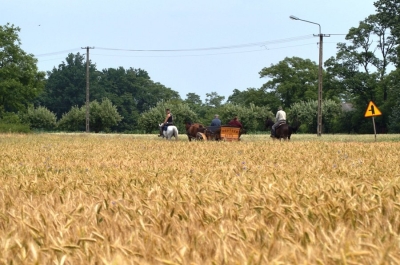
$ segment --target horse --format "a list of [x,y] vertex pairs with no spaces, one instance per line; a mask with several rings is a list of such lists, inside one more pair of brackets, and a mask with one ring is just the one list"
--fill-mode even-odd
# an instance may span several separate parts
[[[172,136],[176,139],[174,140],[178,140],[178,131],[177,127],[173,125],[169,125],[168,127],[167,125],[167,130],[163,130],[163,138],[166,138],[167,140],[171,140]],[[161,131],[163,126],[163,125],[162,123],[158,125]]]
[[[290,138],[292,133],[296,133],[299,126],[299,123],[298,123],[294,126],[289,126],[288,124],[284,123],[280,123],[275,129],[275,136],[274,138],[279,140],[283,139],[284,140],[289,140],[290,142]],[[269,118],[267,118],[265,122],[265,129],[268,129],[270,126],[272,131],[272,125],[276,124]]]
[[205,127],[200,123],[194,123],[188,122],[186,121],[185,123],[186,133],[188,137],[189,142],[190,141],[193,139],[198,139],[198,133],[204,133],[205,131]]

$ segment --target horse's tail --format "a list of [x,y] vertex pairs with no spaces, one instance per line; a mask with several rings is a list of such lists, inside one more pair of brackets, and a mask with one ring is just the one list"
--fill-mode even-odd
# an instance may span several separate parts
[[175,138],[175,140],[178,140],[178,130],[176,126],[173,128],[173,134]]

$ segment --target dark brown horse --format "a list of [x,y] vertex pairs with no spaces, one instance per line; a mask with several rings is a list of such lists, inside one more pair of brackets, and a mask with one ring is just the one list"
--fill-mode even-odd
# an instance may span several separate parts
[[203,133],[205,132],[205,128],[202,124],[198,123],[185,122],[186,133],[188,137],[189,142],[190,141],[193,139],[197,140],[197,134],[198,132]]
[[[296,123],[296,125],[292,126],[287,125],[289,124],[283,123],[277,126],[275,130],[275,136],[274,138],[279,140],[283,139],[284,140],[290,140],[291,134],[296,132],[299,126],[299,123]],[[271,128],[272,131],[272,125],[274,125],[274,122],[269,118],[267,118],[265,122],[265,129]]]

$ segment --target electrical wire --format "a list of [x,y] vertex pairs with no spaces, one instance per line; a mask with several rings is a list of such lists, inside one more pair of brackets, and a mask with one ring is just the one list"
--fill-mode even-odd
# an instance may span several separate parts
[[[288,38],[275,40],[244,44],[223,46],[201,48],[183,49],[125,49],[113,48],[95,47],[95,49],[100,50],[120,51],[137,52],[177,52],[200,51],[222,50],[227,49],[237,49],[249,47],[260,46],[266,47],[263,49],[251,50],[247,51],[229,52],[222,53],[204,54],[178,55],[143,55],[129,56],[123,55],[119,57],[179,57],[208,56],[228,54],[246,53],[262,51],[288,48],[316,44],[314,43],[310,43],[306,44],[272,48],[268,48],[267,45],[277,44],[281,43],[290,42],[308,39],[314,38],[313,34],[301,36]],[[81,50],[81,48],[76,48],[62,51],[47,53],[35,55],[35,57],[39,57],[56,55],[74,51]],[[90,54],[101,56],[112,56],[117,57],[119,55],[109,55],[92,53]],[[39,61],[57,60],[55,59],[49,59],[47,60],[41,60]],[[332,34],[335,35],[346,35],[344,34]],[[324,43],[330,43],[329,41]]]
[[263,46],[269,44],[288,42],[293,41],[302,40],[306,39],[313,38],[313,35],[306,35],[304,36],[295,37],[277,40],[260,42],[236,45],[223,46],[213,47],[204,48],[178,49],[128,49],[112,48],[96,47],[96,49],[105,50],[131,51],[136,52],[177,52],[198,51],[218,50],[227,49],[233,49],[249,47],[254,46]]
[[60,54],[63,53],[70,52],[72,51],[81,50],[81,48],[76,48],[74,49],[67,50],[56,52],[48,53],[35,55],[35,57],[47,56]]
[[212,56],[230,54],[236,54],[247,53],[264,51],[280,49],[296,47],[303,46],[311,45],[315,45],[315,43],[307,43],[307,44],[288,46],[282,47],[270,48],[266,47],[262,49],[251,50],[234,52],[215,53],[207,54],[199,54],[173,55],[121,55],[107,54],[91,53],[91,55],[100,56],[120,57],[124,57],[145,58],[158,58],[179,57],[189,57],[208,56]]

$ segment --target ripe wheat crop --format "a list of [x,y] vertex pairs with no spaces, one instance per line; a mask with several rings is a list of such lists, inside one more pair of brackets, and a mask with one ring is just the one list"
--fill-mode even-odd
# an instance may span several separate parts
[[208,142],[168,141],[147,137],[87,135],[44,135],[0,135],[0,264],[400,264],[400,189],[399,142],[313,141],[272,142],[265,139],[236,142]]

